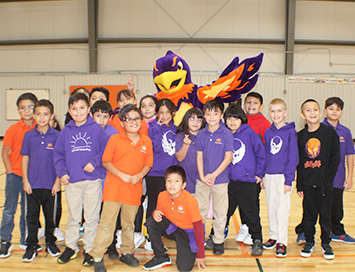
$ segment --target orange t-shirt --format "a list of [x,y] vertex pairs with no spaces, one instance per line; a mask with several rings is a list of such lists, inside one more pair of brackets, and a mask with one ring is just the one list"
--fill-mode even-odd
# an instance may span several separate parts
[[[153,167],[153,154],[152,143],[149,137],[144,135],[140,135],[140,139],[135,145],[130,138],[126,135],[125,131],[115,134],[111,136],[106,146],[102,159],[103,162],[110,162],[119,170],[129,175],[136,175],[146,166]],[[143,191],[142,184],[142,180],[135,184],[127,183],[120,178],[112,174],[108,170],[103,193],[103,201],[117,202],[129,205],[138,206],[141,204],[141,199]]]
[[17,175],[22,176],[22,171],[21,167],[22,155],[20,155],[23,140],[25,133],[34,128],[36,124],[35,120],[32,126],[30,126],[24,123],[22,119],[19,119],[21,120],[12,125],[6,130],[5,135],[3,139],[3,145],[11,147],[9,156],[10,158],[10,162],[12,170],[12,174],[13,173]]
[[[116,115],[114,115],[112,119],[108,122],[108,124],[114,127],[120,133],[124,132],[124,128],[122,126],[120,122],[121,122],[117,113]],[[139,134],[148,136],[148,128],[146,123],[144,119],[142,119],[141,123],[141,127],[139,131]]]
[[183,190],[179,196],[175,200],[171,199],[170,194],[166,191],[161,192],[158,197],[157,204],[157,208],[155,209],[162,211],[164,215],[169,221],[173,223],[177,226],[182,229],[193,229],[193,222],[197,222],[202,220],[202,217],[200,213],[198,203],[195,197],[185,190]]

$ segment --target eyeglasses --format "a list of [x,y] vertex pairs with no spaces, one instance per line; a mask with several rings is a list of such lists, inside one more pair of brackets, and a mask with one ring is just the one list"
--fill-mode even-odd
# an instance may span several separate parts
[[199,118],[194,118],[190,117],[188,120],[192,122],[196,121],[196,122],[200,123],[204,120],[203,119]]
[[34,110],[34,106],[23,106],[17,109],[21,112],[25,112],[26,110],[33,111]]
[[138,123],[141,122],[141,118],[139,117],[135,118],[125,118],[125,120],[123,120],[129,124],[132,124],[134,122]]

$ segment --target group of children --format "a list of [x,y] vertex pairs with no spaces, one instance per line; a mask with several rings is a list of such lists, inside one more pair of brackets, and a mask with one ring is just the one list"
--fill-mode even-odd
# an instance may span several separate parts
[[[238,206],[241,220],[240,232],[235,240],[252,245],[252,256],[261,256],[264,249],[276,248],[276,257],[287,257],[288,223],[292,185],[297,167],[297,192],[303,199],[303,221],[296,229],[299,244],[305,243],[300,256],[309,257],[314,249],[315,222],[320,214],[322,250],[325,259],[335,258],[329,241],[355,242],[345,231],[341,221],[343,217],[343,191],[352,187],[354,149],[350,131],[339,123],[343,108],[343,101],[336,97],[327,99],[324,112],[327,117],[321,125],[320,120],[322,113],[317,101],[309,99],[301,105],[301,118],[307,122],[305,128],[296,133],[294,122],[286,123],[287,105],[282,99],[272,99],[268,109],[272,124],[259,112],[264,108],[262,96],[255,92],[248,93],[243,107],[233,102],[224,112],[224,105],[214,100],[206,102],[202,111],[196,108],[189,109],[177,128],[174,123],[175,106],[168,98],[157,101],[154,96],[146,95],[140,101],[140,108],[135,107],[137,101],[132,90],[122,90],[117,95],[118,108],[113,111],[108,101],[110,91],[100,86],[89,92],[84,88],[77,88],[69,99],[66,125],[60,133],[51,127],[50,123],[54,118],[54,108],[49,100],[39,100],[31,93],[22,94],[16,102],[21,119],[7,130],[4,138],[2,155],[6,170],[5,202],[1,226],[1,243],[0,258],[9,257],[13,248],[11,241],[18,196],[21,195],[20,242],[27,249],[21,260],[29,263],[37,256],[38,246],[39,211],[41,205],[45,218],[46,250],[62,264],[76,258],[79,251],[80,225],[84,227],[84,266],[94,265],[97,272],[106,271],[103,261],[104,253],[130,266],[139,266],[139,261],[134,256],[134,250],[145,241],[142,230],[144,195],[148,197],[146,215],[147,237],[145,248],[153,250],[155,257],[142,266],[147,271],[172,264],[161,239],[161,235],[174,239],[177,244],[177,266],[180,271],[191,271],[195,263],[200,267],[205,267],[205,249],[211,249],[215,255],[223,254],[230,219]],[[62,254],[56,245],[55,228],[56,197],[61,188],[60,183],[64,184],[69,216],[65,234],[65,249]],[[269,240],[263,244],[259,197],[261,188],[266,190],[269,222]],[[209,207],[213,209],[212,230],[205,243],[204,227]],[[347,158],[348,174],[345,180],[345,158]],[[115,250],[120,246],[121,256]]]

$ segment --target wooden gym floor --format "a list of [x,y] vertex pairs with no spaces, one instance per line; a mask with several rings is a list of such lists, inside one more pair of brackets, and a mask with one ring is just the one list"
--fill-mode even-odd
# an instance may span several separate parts
[[[328,261],[323,258],[320,248],[320,229],[317,225],[316,244],[315,249],[311,258],[302,258],[299,253],[303,246],[297,245],[294,231],[294,227],[300,222],[302,213],[301,200],[294,189],[291,199],[291,209],[289,221],[288,257],[284,258],[275,258],[275,250],[264,250],[263,256],[256,258],[251,256],[251,247],[235,241],[236,234],[239,230],[239,214],[233,216],[229,231],[229,236],[225,243],[225,254],[221,256],[214,256],[211,250],[206,250],[207,268],[205,271],[228,271],[273,272],[320,271],[324,272],[331,271],[355,271],[355,245],[331,242],[336,257],[334,260]],[[19,249],[19,231],[18,227],[19,217],[19,212],[16,212],[15,227],[12,242],[15,246],[11,256],[5,259],[0,259],[0,271],[9,271],[13,272],[22,271],[94,271],[93,267],[82,267],[83,256],[79,254],[78,258],[69,262],[68,264],[58,264],[55,258],[45,252],[45,242],[43,237],[39,242],[43,249],[31,263],[26,263],[22,262],[22,255],[26,251]],[[118,260],[109,260],[106,255],[104,260],[107,271],[143,271],[142,265],[153,257],[152,252],[144,250],[143,245],[137,249],[135,255],[140,260],[140,266],[135,268],[129,267]],[[343,221],[347,233],[352,236],[355,237],[355,189],[344,192],[345,216]],[[261,206],[260,213],[263,230],[263,238],[265,242],[268,238],[268,226],[267,209],[265,193],[263,190],[260,195],[261,201]],[[168,253],[171,257],[173,262],[172,266],[160,269],[158,271],[178,271],[175,264],[176,250],[175,242],[164,238],[164,242],[168,249]],[[3,164],[0,160],[0,212],[2,216],[4,198],[5,177]],[[63,192],[63,213],[60,227],[64,233],[68,215],[65,198],[65,194]],[[209,232],[211,225],[211,219],[206,222],[206,232]],[[58,247],[63,251],[65,247],[64,242],[57,242]],[[40,221],[44,223],[43,216]],[[194,271],[199,270],[195,266]],[[80,242],[81,251],[83,250]]]

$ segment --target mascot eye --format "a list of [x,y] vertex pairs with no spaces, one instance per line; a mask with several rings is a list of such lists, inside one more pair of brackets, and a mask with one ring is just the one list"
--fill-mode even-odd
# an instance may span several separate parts
[[183,68],[183,64],[180,60],[177,65],[178,66],[178,70],[182,70]]

